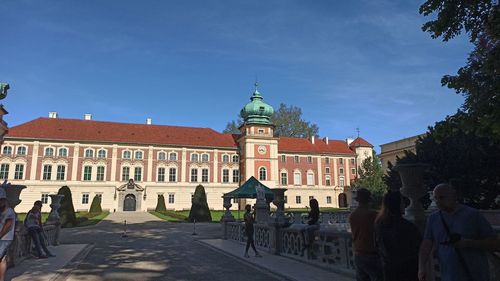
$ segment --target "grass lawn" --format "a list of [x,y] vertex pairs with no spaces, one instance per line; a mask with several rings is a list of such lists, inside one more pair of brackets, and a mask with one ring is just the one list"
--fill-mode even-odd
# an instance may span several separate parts
[[[27,213],[17,213],[17,220],[21,222],[25,222],[24,221],[26,217]],[[43,223],[47,220],[49,213],[42,213],[42,223]]]
[[[90,217],[88,212],[77,212],[75,213],[77,220],[84,217],[89,219],[83,221],[75,227],[79,227],[86,226],[94,225],[106,217],[110,213],[107,211],[96,216]],[[25,220],[27,213],[18,213],[17,216],[18,221],[23,222]],[[49,214],[47,213],[42,213],[42,223],[46,222],[47,219]]]

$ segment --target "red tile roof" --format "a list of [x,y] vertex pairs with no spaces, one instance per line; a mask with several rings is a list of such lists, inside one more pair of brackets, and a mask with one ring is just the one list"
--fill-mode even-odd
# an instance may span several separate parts
[[280,137],[278,143],[278,152],[313,153],[343,154],[355,154],[349,147],[345,141],[337,140],[329,140],[328,144],[326,144],[326,141],[321,139],[317,139],[314,144],[308,139],[300,138]]
[[[10,139],[22,138],[29,139],[92,142],[137,144],[154,145],[172,145],[194,147],[216,147],[236,149],[239,135],[229,134],[223,134],[209,128],[200,128],[158,125],[136,124],[74,119],[48,118],[39,118],[23,124],[10,128],[5,138]],[[318,138],[313,145],[309,139],[300,138],[280,137],[278,144],[278,152],[305,153],[355,154],[343,140],[330,140],[328,145],[324,140]]]
[[18,138],[93,142],[163,145],[170,145],[208,147],[237,148],[236,139],[237,135],[226,134],[222,134],[210,128],[200,128],[158,125],[135,124],[112,122],[107,122],[88,120],[51,118],[39,118],[23,124],[10,128],[5,138]]
[[373,149],[373,145],[368,142],[364,139],[360,137],[357,137],[354,141],[353,140],[349,146],[352,148],[359,147],[372,147]]

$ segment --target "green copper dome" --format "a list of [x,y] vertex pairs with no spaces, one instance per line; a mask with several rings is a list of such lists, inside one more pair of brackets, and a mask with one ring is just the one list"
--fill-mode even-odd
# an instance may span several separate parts
[[263,102],[263,98],[261,94],[257,90],[258,85],[259,84],[255,83],[255,90],[251,98],[251,102],[245,105],[245,106],[241,111],[241,116],[243,117],[245,124],[259,124],[272,125],[270,119],[274,112],[273,107]]

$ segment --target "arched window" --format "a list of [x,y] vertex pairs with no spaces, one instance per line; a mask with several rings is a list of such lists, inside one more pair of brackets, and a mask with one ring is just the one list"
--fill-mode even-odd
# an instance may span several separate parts
[[58,156],[61,157],[67,157],[68,153],[67,149],[65,148],[60,148],[58,152]]
[[194,153],[192,153],[191,156],[191,161],[193,162],[197,162],[198,160],[198,154]]
[[172,161],[176,161],[177,159],[177,153],[173,152],[172,151],[169,155],[169,160]]
[[106,158],[106,150],[102,149],[101,148],[98,152],[98,158],[102,158],[100,159]]
[[222,162],[226,163],[229,162],[229,155],[223,155],[222,160]]
[[85,152],[85,158],[93,158],[94,152],[92,149],[86,149]]
[[26,155],[26,147],[22,146],[19,146],[17,149],[17,155]]
[[54,149],[49,147],[50,148],[46,148],[44,154],[44,155],[48,157],[52,157],[54,154]]
[[165,152],[159,152],[158,156],[158,160],[165,160],[166,158],[166,156]]
[[202,154],[202,162],[208,162],[209,160],[209,155],[207,154]]
[[260,168],[259,169],[259,180],[263,181],[267,179],[267,175],[266,168],[262,167]]
[[11,155],[12,153],[12,147],[10,146],[4,146],[2,154],[3,153],[5,155]]
[[131,152],[127,150],[128,151],[124,151],[123,154],[123,159],[131,159]]
[[143,158],[143,152],[141,151],[136,151],[135,154],[135,159],[140,160],[144,159]]
[[232,160],[233,163],[238,163],[239,161],[239,156],[237,155],[233,155]]

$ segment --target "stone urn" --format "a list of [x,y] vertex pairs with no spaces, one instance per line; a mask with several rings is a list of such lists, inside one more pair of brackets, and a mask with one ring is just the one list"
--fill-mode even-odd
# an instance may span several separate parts
[[59,222],[60,219],[58,211],[60,207],[60,202],[64,196],[65,195],[57,194],[53,194],[49,195],[51,198],[51,206],[50,204],[51,210],[47,220],[50,222]]
[[8,202],[9,202],[9,206],[14,210],[17,205],[21,203],[20,196],[21,191],[27,186],[23,185],[13,185],[9,183],[4,182],[1,187],[5,190]]
[[272,202],[277,208],[274,219],[276,223],[280,224],[278,225],[283,225],[287,222],[287,218],[285,217],[284,206],[285,201],[284,198],[284,194],[287,189],[281,188],[275,188],[270,190],[272,191],[274,196],[272,197],[274,198]]
[[230,210],[231,206],[232,208],[231,199],[233,198],[229,197],[223,197],[223,206],[225,209],[224,214],[222,218],[223,221],[233,221],[235,220]]
[[428,165],[420,163],[415,163],[413,164],[397,164],[394,168],[400,175],[402,183],[402,187],[400,190],[401,194],[410,199],[410,205],[405,210],[405,218],[413,222],[422,230],[424,229],[426,220],[423,206],[418,200],[427,194],[427,190],[424,184],[424,173]]

